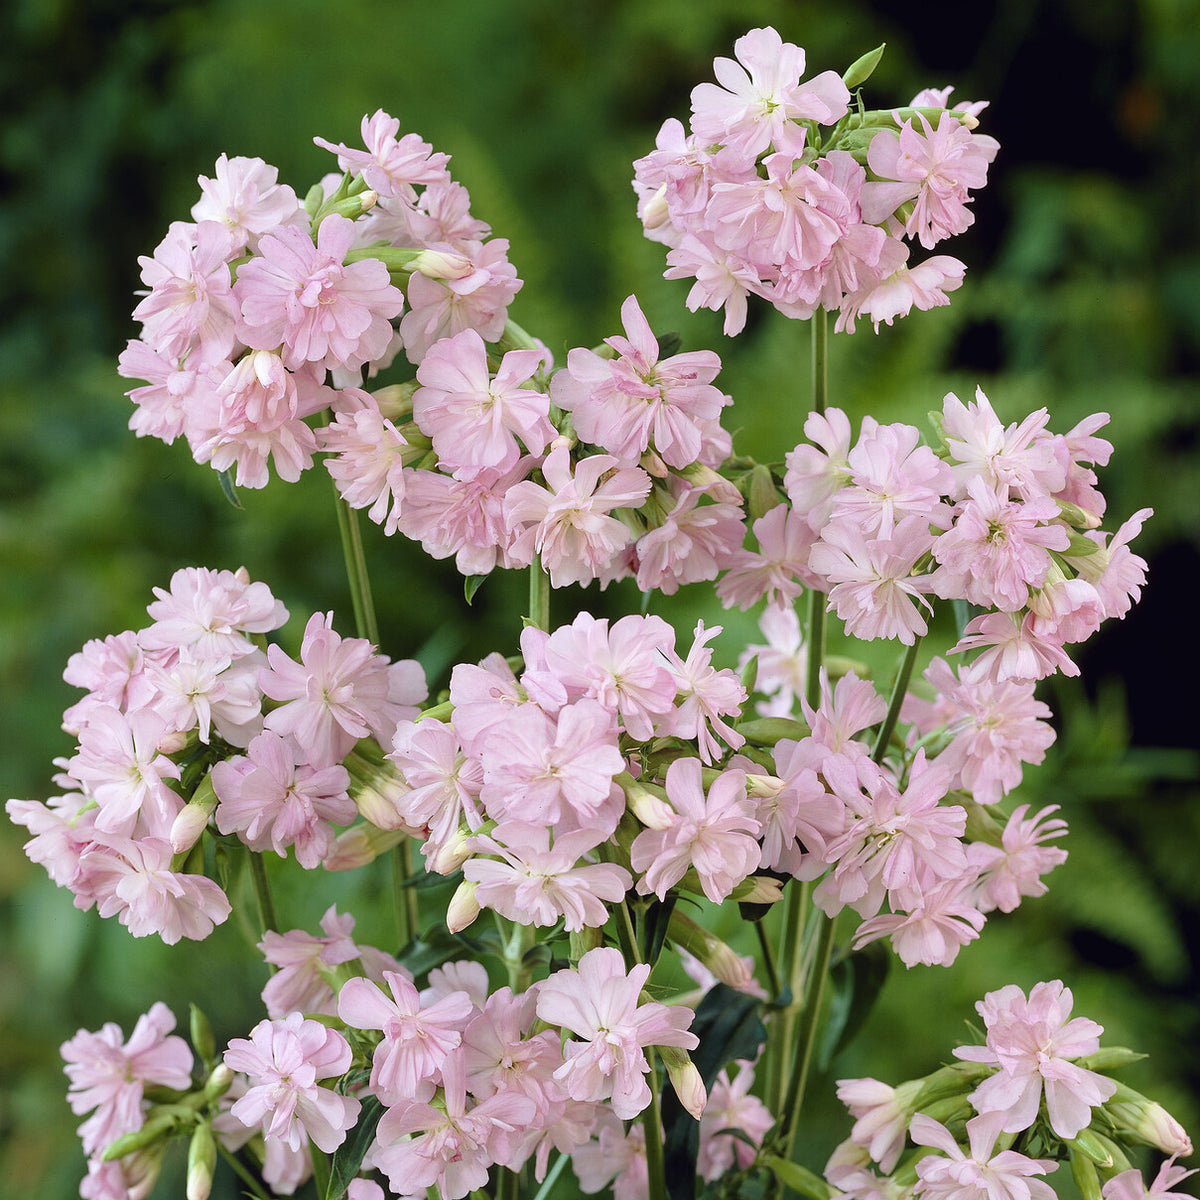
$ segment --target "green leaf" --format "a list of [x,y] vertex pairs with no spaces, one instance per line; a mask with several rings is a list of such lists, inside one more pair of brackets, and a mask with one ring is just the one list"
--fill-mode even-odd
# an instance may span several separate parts
[[809,1197],[813,1200],[829,1200],[834,1191],[817,1175],[798,1164],[776,1156],[767,1156],[764,1161],[772,1173],[785,1186],[803,1196]]
[[682,345],[682,335],[676,331],[667,331],[657,338],[659,350],[659,361],[671,357],[679,353]]
[[346,1139],[333,1153],[328,1184],[323,1200],[339,1200],[347,1190],[349,1184],[358,1174],[365,1154],[374,1140],[378,1123],[384,1111],[384,1107],[377,1097],[366,1093],[363,1098],[359,1121]]
[[668,934],[668,923],[678,897],[674,891],[668,893],[666,901],[653,900],[641,910],[639,924],[639,942],[644,961],[652,966],[657,963]]
[[502,948],[499,944],[499,936],[494,929],[485,926],[478,936],[468,937],[460,933],[451,933],[444,924],[436,924],[429,929],[420,937],[416,938],[405,947],[398,957],[402,964],[411,971],[415,979],[422,979],[431,970],[452,959],[466,957],[477,959],[486,954],[502,956]]
[[473,575],[464,578],[464,596],[467,604],[471,605],[474,597],[479,589],[489,576],[487,575]]
[[221,489],[227,501],[236,509],[243,510],[244,508],[238,496],[230,470],[226,469],[217,473]]
[[826,1027],[818,1055],[818,1064],[821,1070],[827,1069],[835,1054],[848,1043],[861,1027],[878,997],[887,978],[893,957],[885,942],[871,942],[860,951],[848,955],[833,964],[830,973],[831,992]]

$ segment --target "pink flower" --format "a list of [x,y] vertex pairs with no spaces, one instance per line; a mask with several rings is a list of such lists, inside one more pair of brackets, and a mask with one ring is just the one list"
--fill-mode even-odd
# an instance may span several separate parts
[[182,1037],[167,1036],[175,1027],[175,1017],[161,1001],[140,1017],[128,1041],[123,1043],[120,1027],[110,1022],[94,1033],[82,1030],[62,1045],[60,1052],[66,1064],[64,1069],[70,1081],[68,1101],[76,1114],[97,1110],[79,1129],[85,1153],[92,1155],[120,1136],[139,1129],[143,1122],[142,1099],[145,1084],[185,1090],[192,1086],[193,1055]]
[[1195,1169],[1188,1170],[1175,1163],[1175,1155],[1161,1165],[1154,1179],[1147,1188],[1140,1170],[1132,1169],[1116,1174],[1103,1185],[1102,1192],[1103,1200],[1187,1200],[1188,1193],[1171,1190],[1178,1184],[1195,1173]]
[[979,872],[975,902],[983,912],[995,908],[1011,913],[1018,905],[1023,896],[1037,897],[1044,894],[1047,888],[1040,878],[1067,859],[1067,851],[1057,846],[1047,846],[1042,843],[1067,834],[1067,823],[1060,818],[1050,818],[1060,807],[1052,804],[1040,810],[1032,817],[1026,817],[1029,805],[1020,805],[1013,812],[1006,823],[1000,848],[982,842],[973,844],[967,850],[972,867]]
[[1044,1175],[1058,1168],[1051,1160],[1032,1159],[1011,1149],[992,1154],[1001,1130],[1001,1122],[992,1114],[977,1116],[966,1123],[971,1153],[964,1152],[944,1126],[921,1112],[913,1117],[910,1129],[913,1142],[934,1147],[944,1154],[926,1156],[916,1163],[917,1181],[913,1193],[933,1200],[1054,1200],[1056,1193],[1049,1185],[1030,1176]]
[[278,184],[278,170],[261,159],[236,156],[231,159],[223,152],[216,161],[214,178],[198,177],[202,197],[190,210],[196,222],[217,221],[230,231],[236,250],[248,246],[255,249],[261,236],[284,224],[307,227],[307,217],[291,186]]
[[960,288],[966,268],[962,262],[948,255],[934,256],[911,268],[907,265],[908,247],[890,240],[884,247],[879,260],[880,274],[878,280],[869,280],[860,290],[845,296],[835,330],[854,333],[858,316],[865,314],[873,321],[877,332],[881,322],[891,326],[896,318],[908,315],[914,306],[921,311],[950,304],[947,293]]
[[392,336],[391,320],[400,314],[404,296],[391,284],[386,266],[376,258],[346,265],[344,259],[357,238],[353,222],[335,213],[322,221],[315,246],[306,231],[287,225],[262,238],[257,255],[241,268],[233,291],[242,309],[237,333],[252,348],[279,350],[286,366],[295,369],[311,362],[325,366],[357,368],[384,355]]
[[621,1120],[633,1119],[651,1100],[645,1076],[650,1068],[642,1047],[656,1045],[695,1049],[699,1040],[686,1030],[694,1015],[687,1008],[651,1002],[639,1004],[640,993],[651,968],[643,963],[627,970],[619,950],[599,947],[582,955],[577,968],[556,972],[540,985],[536,1011],[541,1020],[577,1035],[582,1041],[568,1040],[564,1046],[564,1064],[554,1073],[573,1099],[587,1101],[610,1100],[613,1113]]
[[329,455],[324,464],[341,496],[353,509],[368,508],[368,517],[388,534],[394,533],[398,527],[408,474],[403,455],[409,443],[391,421],[385,418],[372,398],[368,405],[338,412],[332,423],[319,432],[320,448]]
[[344,171],[362,176],[368,186],[382,197],[400,197],[410,202],[416,198],[415,185],[430,185],[448,180],[448,155],[435,151],[415,133],[408,133],[397,139],[400,122],[381,109],[369,117],[364,115],[361,122],[361,132],[366,151],[353,149],[341,143],[335,144],[317,136],[313,140],[317,145],[337,155],[339,167]]
[[[754,1081],[754,1068],[749,1062],[740,1062],[737,1074],[731,1083],[725,1069],[720,1072],[709,1095],[700,1123],[700,1146],[696,1172],[706,1181],[713,1182],[736,1165],[744,1169],[752,1164],[756,1156],[755,1147],[761,1145],[766,1134],[775,1123],[775,1119],[760,1099],[748,1093]],[[753,1144],[748,1144],[725,1132],[731,1129],[740,1130]]]
[[264,718],[267,728],[281,735],[290,735],[307,753],[309,763],[315,767],[331,767],[345,757],[358,739],[374,734],[381,744],[389,746],[397,721],[416,716],[416,705],[428,694],[420,668],[413,662],[388,663],[365,638],[342,639],[332,628],[333,613],[315,614],[308,620],[301,649],[301,661],[298,665],[276,644],[268,648],[269,668],[260,672],[260,685],[267,696],[282,703]]
[[711,664],[713,650],[707,645],[723,631],[721,625],[706,629],[702,620],[695,627],[693,644],[684,661],[673,650],[666,659],[675,678],[679,700],[679,706],[665,719],[659,732],[689,739],[695,738],[701,760],[709,764],[720,756],[721,750],[714,733],[718,733],[729,747],[736,750],[744,744],[745,737],[721,718],[728,716],[738,717],[748,694],[732,670],[714,668]]
[[294,1151],[300,1150],[306,1137],[327,1154],[339,1147],[359,1117],[360,1101],[318,1085],[319,1080],[343,1075],[352,1064],[352,1051],[343,1035],[296,1012],[281,1020],[263,1020],[252,1030],[249,1039],[232,1039],[223,1057],[226,1065],[249,1076],[251,1086],[232,1106],[229,1113],[246,1127],[260,1126],[267,1142],[280,1141]]
[[761,850],[756,840],[761,830],[754,814],[755,805],[746,796],[744,771],[725,770],[705,795],[699,759],[689,758],[672,761],[666,776],[666,792],[674,814],[665,828],[648,828],[639,833],[631,848],[632,869],[643,874],[636,889],[642,894],[654,893],[663,901],[668,890],[682,879],[688,869],[695,869],[705,895],[713,902],[720,902],[760,864]]
[[980,1113],[1003,1113],[1001,1128],[1008,1133],[1028,1129],[1037,1117],[1044,1090],[1046,1111],[1051,1127],[1061,1138],[1072,1138],[1091,1122],[1091,1110],[1116,1092],[1116,1082],[1069,1061],[1096,1052],[1102,1027],[1092,1020],[1079,1017],[1068,1020],[1073,1002],[1072,992],[1059,981],[1036,983],[1028,997],[1014,984],[988,994],[976,1006],[987,1027],[986,1046],[957,1047],[955,1057],[998,1067],[968,1098]]
[[423,1007],[414,984],[402,974],[384,970],[383,977],[391,994],[390,1000],[373,981],[357,977],[344,984],[338,996],[338,1016],[354,1029],[380,1029],[384,1035],[374,1054],[369,1087],[389,1106],[415,1097],[422,1082],[435,1079],[448,1053],[461,1043],[461,1032],[474,1007],[465,992],[455,992]]

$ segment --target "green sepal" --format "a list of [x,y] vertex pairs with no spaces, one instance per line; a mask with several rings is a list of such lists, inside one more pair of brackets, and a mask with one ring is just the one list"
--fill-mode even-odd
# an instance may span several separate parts
[[778,1181],[787,1188],[812,1200],[829,1200],[834,1194],[833,1190],[825,1181],[801,1165],[774,1155],[769,1155],[764,1158],[765,1164]]

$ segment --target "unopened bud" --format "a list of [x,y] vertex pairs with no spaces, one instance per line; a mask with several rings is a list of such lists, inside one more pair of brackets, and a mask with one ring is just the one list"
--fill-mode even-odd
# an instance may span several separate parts
[[750,473],[747,495],[748,514],[752,520],[757,520],[779,505],[781,501],[774,478],[769,468],[761,464],[757,464]]
[[848,89],[852,90],[861,86],[875,70],[881,60],[887,43],[882,43],[875,49],[863,55],[858,59],[847,69],[842,78],[843,82]]
[[455,891],[448,905],[446,913],[446,926],[451,933],[457,933],[471,925],[481,912],[481,906],[476,898],[477,882],[463,881]]
[[668,203],[666,197],[667,186],[664,182],[655,193],[642,202],[639,211],[639,215],[646,231],[653,231],[668,223],[670,219]]
[[335,871],[351,870],[366,865],[401,842],[406,835],[400,830],[382,830],[365,823],[356,823],[337,836],[332,854],[322,862],[326,870]]
[[198,786],[191,799],[178,813],[170,830],[169,839],[174,854],[183,854],[190,850],[201,837],[218,803],[218,799],[211,780],[210,774]]
[[752,876],[736,885],[730,897],[740,903],[767,905],[774,904],[782,898],[782,881],[769,876]]
[[721,982],[737,990],[745,990],[754,984],[752,967],[727,944],[676,908],[670,914],[668,925],[668,937],[678,946],[692,955]]
[[718,473],[712,468],[699,463],[694,463],[678,472],[690,486],[702,491],[716,502],[728,503],[740,506],[742,502],[742,495],[735,483]]
[[667,1071],[671,1084],[685,1110],[697,1120],[701,1117],[707,1102],[707,1093],[700,1073],[691,1060],[687,1052],[676,1047],[663,1046],[656,1048]]
[[465,278],[473,274],[476,268],[469,258],[459,253],[427,249],[421,251],[412,261],[409,269],[414,273],[419,273],[431,279],[458,279]]
[[618,775],[616,782],[622,787],[626,797],[627,807],[644,827],[659,831],[669,830],[678,820],[676,812],[665,798],[665,789],[657,785],[640,783],[627,774]]
[[1090,1128],[1084,1128],[1072,1139],[1067,1140],[1068,1148],[1077,1150],[1102,1170],[1106,1170],[1115,1165],[1110,1143]]
[[1083,1200],[1102,1200],[1102,1190],[1095,1162],[1088,1156],[1072,1147],[1068,1147],[1071,1174]]
[[198,1124],[193,1132],[189,1147],[186,1181],[186,1200],[207,1200],[211,1192],[217,1152],[210,1124],[206,1121]]
[[235,1072],[228,1066],[222,1062],[213,1069],[204,1087],[202,1096],[205,1103],[210,1103],[219,1099],[229,1090],[235,1077]]
[[1125,1133],[1169,1155],[1187,1156],[1193,1153],[1193,1145],[1185,1129],[1162,1105],[1148,1099],[1125,1085],[1119,1085],[1113,1099],[1103,1106],[1120,1134]]
[[472,835],[471,830],[461,827],[442,846],[438,847],[431,857],[426,858],[427,869],[439,875],[449,875],[459,868],[471,857],[472,851],[469,847],[469,841]]
[[188,734],[184,732],[172,732],[165,735],[158,743],[158,753],[168,756],[183,751],[188,744]]
[[107,1146],[101,1155],[101,1161],[110,1162],[134,1153],[156,1147],[179,1130],[181,1118],[179,1113],[173,1111],[153,1114],[146,1119],[140,1129],[128,1133],[116,1139]]
[[774,747],[780,740],[789,739],[798,741],[810,735],[811,731],[808,725],[790,718],[780,717],[756,718],[738,722],[736,728],[751,746]]
[[419,385],[418,381],[413,380],[383,386],[372,392],[372,396],[379,408],[381,414],[387,419],[395,422],[404,420],[411,416],[413,396]]
[[189,1031],[192,1044],[202,1061],[209,1063],[213,1061],[216,1056],[215,1039],[209,1022],[206,1016],[195,1003],[190,1003],[189,1008]]

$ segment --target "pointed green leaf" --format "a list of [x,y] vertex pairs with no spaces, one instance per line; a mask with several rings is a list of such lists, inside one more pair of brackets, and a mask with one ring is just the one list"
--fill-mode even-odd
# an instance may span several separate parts
[[344,1142],[333,1152],[328,1183],[324,1200],[340,1200],[359,1171],[365,1154],[374,1140],[378,1123],[384,1111],[384,1107],[377,1097],[367,1094],[363,1099],[359,1120]]
[[776,1156],[767,1156],[765,1162],[768,1168],[784,1186],[811,1200],[830,1200],[833,1190],[826,1182],[812,1172],[798,1164]]
[[826,1026],[818,1057],[819,1069],[826,1069],[838,1051],[850,1041],[864,1023],[886,980],[893,956],[884,942],[874,942],[833,964],[830,974],[831,992]]
[[489,576],[487,575],[473,575],[464,578],[464,594],[467,605],[471,605],[474,597],[478,590]]
[[236,509],[243,510],[243,506],[238,496],[230,470],[226,469],[217,473],[221,489],[227,501]]

